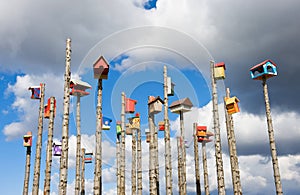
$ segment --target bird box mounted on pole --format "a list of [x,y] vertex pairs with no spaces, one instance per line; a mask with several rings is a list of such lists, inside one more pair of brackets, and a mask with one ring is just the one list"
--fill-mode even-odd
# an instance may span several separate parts
[[158,97],[150,96],[148,98],[149,112],[152,114],[156,114],[162,111],[162,107],[163,101],[158,95]]
[[101,57],[95,62],[93,66],[94,76],[95,79],[106,79],[108,78],[109,66],[109,65],[103,56],[99,56]]
[[173,102],[169,107],[172,113],[176,113],[179,114],[181,112],[186,112],[190,111],[193,105],[189,98],[183,98],[185,99],[181,99]]
[[127,122],[125,131],[126,135],[132,135],[132,129],[130,128],[130,124],[128,123]]
[[272,61],[268,59],[269,60],[266,60],[261,63],[254,66],[250,69],[250,74],[252,79],[257,80],[262,80],[264,78],[268,79],[269,78],[275,76],[277,76],[277,71],[276,64]]
[[62,150],[62,144],[60,143],[55,143],[54,141],[53,146],[53,153],[54,151],[53,155],[56,156],[61,156]]
[[228,113],[228,114],[232,114],[236,113],[240,111],[238,104],[239,100],[235,95],[234,97],[228,98],[225,97],[226,109]]
[[174,96],[174,88],[175,84],[173,82],[172,84],[171,77],[167,77],[167,95],[170,96]]
[[110,130],[112,119],[111,119],[107,117],[102,117],[102,130]]
[[148,128],[146,131],[145,129],[146,138],[146,142],[149,143],[150,143],[150,132]]
[[133,117],[129,118],[128,117],[129,123],[130,124],[128,124],[130,129],[132,130],[133,129],[140,129],[140,118],[138,112],[137,115]]
[[134,113],[135,111],[135,106],[137,102],[138,101],[129,98],[125,98],[125,113]]
[[75,96],[81,96],[79,97],[85,96],[90,94],[84,90],[89,89],[91,88],[91,84],[90,86],[87,82],[80,81],[82,80],[71,79],[70,83],[70,87],[71,91],[70,90],[70,95]]
[[[44,118],[45,118],[49,119],[50,117],[50,103],[51,99],[49,98],[46,105],[44,107]],[[54,99],[54,118],[56,114],[56,99]]]
[[32,94],[31,95],[31,99],[41,99],[41,85],[43,84],[40,84],[40,86],[32,86],[27,89],[32,91],[31,92]]
[[226,71],[225,63],[223,62],[218,62],[220,63],[216,63],[214,69],[214,75],[215,79],[220,80],[225,79],[225,69]]
[[30,131],[28,132],[27,133],[27,134],[23,136],[23,146],[26,147],[31,147],[32,145],[32,132]]
[[85,153],[84,158],[84,162],[87,163],[92,163],[92,159],[93,153]]
[[159,131],[164,131],[165,129],[165,125],[164,121],[160,121],[158,124],[159,128]]
[[206,135],[207,127],[205,126],[197,126],[197,137],[205,137]]

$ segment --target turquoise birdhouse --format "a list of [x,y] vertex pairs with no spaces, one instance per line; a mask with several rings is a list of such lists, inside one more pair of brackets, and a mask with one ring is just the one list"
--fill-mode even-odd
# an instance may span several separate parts
[[261,63],[254,66],[250,69],[250,74],[252,79],[255,80],[262,80],[263,78],[267,79],[274,76],[277,76],[277,71],[276,64],[272,61],[268,59],[269,60],[266,60]]

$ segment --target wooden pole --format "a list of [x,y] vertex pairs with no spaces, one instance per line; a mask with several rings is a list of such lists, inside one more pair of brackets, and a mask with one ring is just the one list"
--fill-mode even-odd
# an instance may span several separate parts
[[38,126],[38,130],[36,146],[36,153],[34,169],[33,184],[32,191],[32,195],[38,195],[39,187],[40,172],[41,156],[42,142],[43,124],[44,103],[44,97],[45,85],[46,84],[42,83],[40,84],[41,88],[40,94],[41,94],[39,110]]
[[85,159],[84,161],[85,155],[85,148],[82,148],[81,151],[81,189],[80,193],[81,195],[85,195]]
[[275,182],[276,192],[277,195],[281,195],[283,194],[281,181],[280,177],[279,166],[277,156],[276,144],[275,143],[274,131],[272,123],[271,112],[269,100],[268,91],[266,80],[266,79],[264,76],[262,82],[265,102],[266,114],[268,127],[268,131],[270,147],[272,160],[273,166],[274,178]]
[[76,169],[75,176],[76,174],[75,187],[75,195],[79,195],[80,191],[80,160],[81,154],[80,156],[81,150],[81,125],[80,106],[80,95],[77,95],[77,102],[76,107],[77,105],[76,114],[76,120],[77,138],[76,156]]
[[68,164],[68,145],[69,125],[69,116],[70,96],[70,80],[71,74],[70,70],[71,58],[71,39],[68,38],[66,44],[66,55],[65,66],[65,70],[64,81],[65,79],[64,88],[64,97],[63,102],[64,100],[63,108],[63,112],[64,110],[62,125],[63,123],[62,132],[62,151],[60,163],[59,192],[60,195],[65,195],[67,192],[67,184]]
[[98,195],[102,194],[102,79],[98,79],[97,98],[96,120],[96,150],[95,148],[96,153],[95,155],[96,157],[95,162],[94,181],[94,195]]
[[142,195],[142,155],[141,138],[141,132],[140,128],[138,129],[137,130],[137,189],[138,189],[137,193],[138,195]]
[[[226,111],[226,106],[225,97],[224,100],[224,106],[226,123],[227,135],[228,139],[228,143],[230,158],[231,170],[232,176],[232,180],[233,190],[235,195],[241,195],[242,193],[239,170],[237,153],[236,148],[236,143],[234,131],[232,114],[228,114],[227,109]],[[226,98],[230,98],[230,93],[229,88],[226,88]]]
[[121,186],[120,193],[121,195],[125,195],[125,94],[123,91],[121,95],[122,96],[121,101],[122,105],[121,112],[121,148],[120,146],[121,150],[120,170],[120,182]]
[[116,159],[117,173],[117,194],[120,194],[120,142],[118,138],[117,137],[116,148],[116,153],[117,161]]
[[137,189],[137,169],[136,171],[137,166],[136,163],[137,155],[136,148],[137,150],[136,141],[136,129],[132,129],[132,176],[131,180],[132,184],[132,195],[136,195]]
[[154,140],[154,144],[155,160],[155,171],[156,185],[157,193],[158,195],[160,194],[159,187],[159,163],[158,154],[159,156],[158,149],[158,131],[156,127],[155,128]]
[[217,177],[218,189],[219,195],[224,195],[226,194],[225,189],[224,172],[223,167],[222,152],[221,145],[220,126],[218,108],[218,101],[217,90],[216,81],[214,75],[214,62],[210,60],[211,75],[212,91],[213,111],[214,127],[213,125],[215,136],[215,151],[216,161],[217,173]]
[[194,141],[194,152],[195,168],[195,173],[196,185],[196,189],[197,195],[201,195],[201,190],[200,179],[199,162],[198,144],[197,133],[197,123],[195,123],[193,124],[194,134],[193,133]]
[[178,183],[179,195],[184,195],[182,189],[182,166],[181,161],[182,163],[182,158],[181,145],[180,147],[181,143],[181,138],[179,135],[177,138],[177,145],[178,157],[177,162],[178,160]]
[[209,195],[210,194],[209,191],[209,187],[208,172],[207,163],[206,148],[206,143],[204,140],[202,143],[202,155],[203,165],[204,181],[205,195]]
[[164,80],[164,121],[165,129],[164,133],[165,147],[165,168],[166,188],[166,195],[171,195],[173,194],[172,189],[172,173],[171,154],[170,134],[169,120],[168,117],[168,107],[167,82],[167,68],[168,67],[164,66],[164,72],[163,70]]
[[181,144],[182,160],[181,165],[182,163],[182,190],[183,194],[185,194],[187,193],[186,188],[186,156],[185,139],[184,122],[183,116],[183,112],[181,110],[180,112],[180,129],[182,142]]
[[31,151],[31,146],[27,146],[29,147],[26,147],[26,157],[25,172],[24,182],[23,189],[23,195],[28,195],[29,180],[30,174],[30,167]]
[[48,125],[48,138],[46,160],[45,181],[44,179],[44,195],[49,195],[50,193],[51,174],[52,158],[52,154],[53,136],[54,119],[55,111],[55,107],[54,105],[55,101],[55,97],[50,97],[50,105],[47,106],[50,106],[49,127]]
[[150,155],[149,162],[149,167],[150,189],[150,195],[156,195],[157,193],[156,177],[155,170],[155,149],[155,142],[154,144],[155,138],[155,129],[154,118],[154,114],[152,113],[150,113],[150,105],[148,105],[148,119],[150,134],[149,154]]

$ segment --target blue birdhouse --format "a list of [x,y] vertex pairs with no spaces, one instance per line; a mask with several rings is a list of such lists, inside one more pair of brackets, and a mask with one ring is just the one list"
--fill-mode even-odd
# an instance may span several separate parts
[[257,80],[262,80],[263,78],[267,79],[274,76],[277,76],[277,70],[276,65],[273,61],[269,60],[266,60],[261,63],[256,65],[250,69],[250,74],[252,79]]
[[112,121],[113,120],[107,117],[103,117],[102,120],[102,130],[110,130],[111,124],[110,124]]
[[92,159],[93,153],[85,153],[84,158],[84,162],[87,163],[92,163]]
[[31,92],[32,94],[31,95],[31,99],[41,99],[41,86],[32,86],[27,89],[32,91]]

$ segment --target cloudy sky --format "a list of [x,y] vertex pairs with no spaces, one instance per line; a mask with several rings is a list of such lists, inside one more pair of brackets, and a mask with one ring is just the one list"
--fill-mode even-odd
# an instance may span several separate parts
[[[249,68],[267,59],[271,59],[277,64],[278,76],[268,80],[269,93],[282,183],[284,194],[299,194],[300,174],[300,129],[297,124],[300,106],[296,101],[300,96],[298,76],[300,69],[297,63],[300,52],[299,32],[300,2],[295,0],[277,1],[260,1],[238,2],[234,1],[164,0],[137,0],[119,1],[115,0],[89,1],[76,1],[43,2],[31,0],[25,2],[14,0],[7,1],[1,0],[0,5],[0,87],[1,91],[0,120],[0,150],[3,156],[1,163],[0,191],[4,194],[22,194],[25,168],[25,149],[22,145],[22,136],[28,131],[32,131],[34,136],[31,160],[31,171],[29,187],[30,192],[32,185],[39,101],[30,99],[28,87],[42,82],[46,84],[45,99],[55,95],[57,102],[57,116],[55,120],[54,137],[56,141],[61,139],[62,120],[63,78],[65,67],[65,47],[68,36],[72,39],[72,54],[71,69],[73,78],[80,78],[92,85],[89,96],[82,98],[82,145],[89,151],[94,152],[96,81],[93,77],[92,65],[102,54],[110,63],[109,79],[103,81],[103,113],[113,119],[113,129],[104,133],[103,146],[108,149],[103,151],[103,189],[106,194],[116,194],[115,159],[115,121],[120,119],[121,92],[138,101],[136,111],[141,113],[142,133],[147,129],[147,95],[162,95],[162,75],[163,65],[167,65],[169,73],[176,85],[175,96],[170,98],[170,103],[180,98],[189,97],[194,106],[191,112],[185,114],[185,127],[187,140],[191,145],[192,126],[194,122],[207,126],[212,131],[212,120],[209,72],[209,60],[224,61],[226,65],[226,79],[218,82],[221,131],[226,190],[231,193],[232,187],[222,100],[225,87],[229,87],[232,94],[240,99],[241,112],[234,115],[235,129],[243,193],[251,195],[262,194],[275,194],[275,188],[269,146],[261,82],[250,80]],[[74,188],[76,128],[74,98],[71,102],[69,154],[68,194],[73,194]],[[176,136],[179,130],[179,120],[177,115],[169,113],[171,122],[172,150],[172,160],[174,183],[174,194],[178,194],[177,185]],[[213,142],[208,147],[210,186],[211,194],[217,194],[217,185]],[[195,189],[193,147],[189,147],[187,154],[188,191],[194,195]],[[43,191],[48,122],[45,118],[44,125],[41,171],[40,190]],[[143,141],[143,178],[144,194],[148,189],[148,145]],[[51,191],[57,195],[59,175],[59,159],[53,158]],[[126,191],[130,193],[131,137],[126,137],[127,154]],[[163,134],[159,133],[161,164],[160,178],[161,184],[160,191],[164,193],[164,149]],[[86,189],[88,194],[92,194],[94,165],[89,163],[86,167]],[[162,114],[157,114],[156,123],[163,118]],[[203,188],[203,175],[201,171],[201,183]]]

